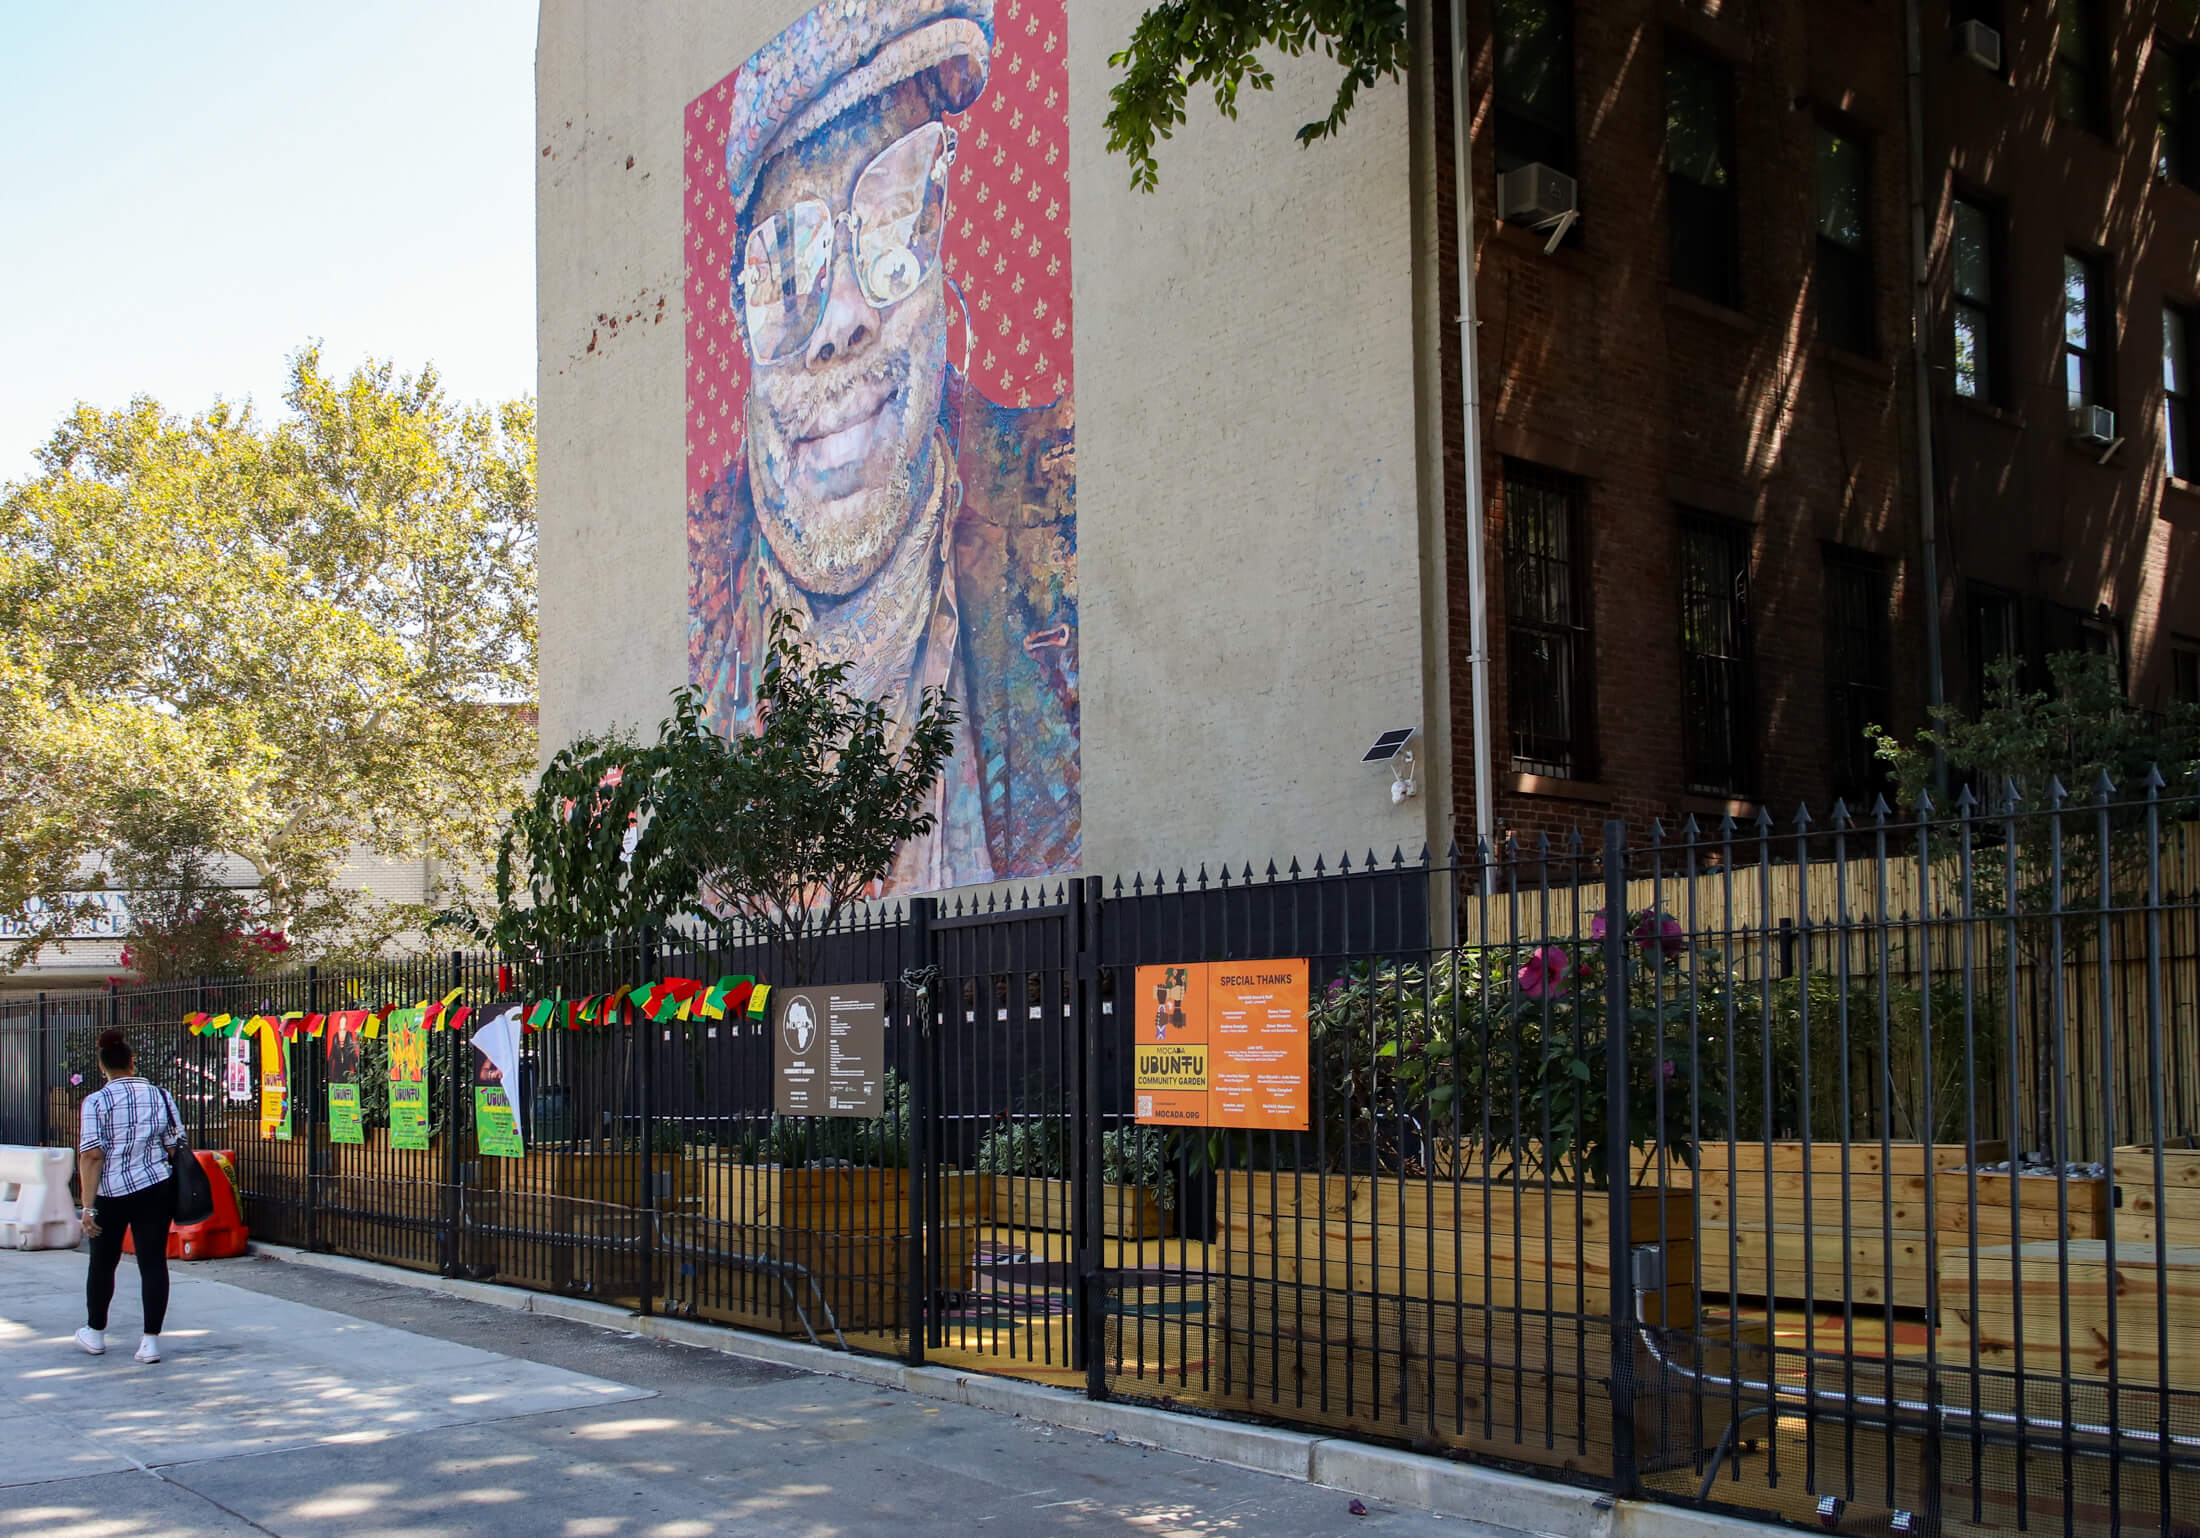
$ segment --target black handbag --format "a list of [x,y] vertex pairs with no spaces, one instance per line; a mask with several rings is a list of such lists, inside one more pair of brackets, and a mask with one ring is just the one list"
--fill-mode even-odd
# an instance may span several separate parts
[[197,1159],[181,1124],[180,1113],[173,1096],[164,1091],[180,1141],[171,1153],[172,1171],[170,1180],[174,1201],[172,1221],[179,1226],[202,1222],[214,1215],[215,1203],[213,1189],[204,1169]]

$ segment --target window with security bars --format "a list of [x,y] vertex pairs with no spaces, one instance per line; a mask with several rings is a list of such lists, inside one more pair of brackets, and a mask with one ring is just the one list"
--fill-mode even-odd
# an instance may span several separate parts
[[1666,60],[1666,149],[1670,273],[1673,286],[1728,308],[1739,308],[1738,205],[1732,125],[1732,71],[1725,63],[1678,41],[1669,42]]
[[1594,777],[1593,661],[1589,623],[1589,572],[1585,520],[1585,490],[1578,480],[1509,460],[1504,469],[1505,560],[1507,612],[1508,708],[1515,772],[1579,779]]
[[1862,552],[1829,548],[1824,561],[1825,668],[1828,688],[1829,745],[1834,792],[1854,806],[1867,804],[1887,786],[1884,768],[1866,735],[1867,728],[1889,725],[1890,670],[1888,626],[1889,598],[1885,567],[1878,557]]
[[1574,125],[1573,22],[1571,0],[1494,0],[1494,97],[1496,169],[1501,173],[1537,161],[1569,175],[1577,175]]
[[1728,521],[1694,513],[1683,515],[1680,532],[1680,552],[1685,774],[1690,790],[1718,794],[1745,793],[1752,775],[1754,688],[1747,599],[1748,549],[1746,531]]

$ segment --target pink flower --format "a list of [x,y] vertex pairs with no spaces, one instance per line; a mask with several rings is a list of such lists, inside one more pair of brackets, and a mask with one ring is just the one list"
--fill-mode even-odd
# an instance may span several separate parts
[[1660,1070],[1662,1081],[1670,1085],[1677,1075],[1677,1067],[1673,1060],[1668,1059],[1661,1061]]
[[1678,919],[1652,911],[1642,914],[1630,931],[1630,938],[1637,943],[1665,955],[1676,955],[1687,949],[1685,929]]
[[1574,969],[1571,959],[1562,947],[1547,945],[1534,949],[1515,975],[1520,992],[1527,998],[1538,999],[1565,992],[1568,978]]
[[1591,929],[1591,938],[1598,941],[1603,940],[1607,933],[1607,919],[1604,910],[1599,910],[1593,915]]
[[83,1075],[80,1073],[73,1073],[70,1077],[70,1083],[72,1087],[79,1087],[83,1082]]

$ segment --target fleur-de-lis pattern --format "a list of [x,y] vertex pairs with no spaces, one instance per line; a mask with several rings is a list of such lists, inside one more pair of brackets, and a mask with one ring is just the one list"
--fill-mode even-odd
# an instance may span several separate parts
[[[1009,407],[1043,405],[1073,393],[1071,291],[1070,194],[1068,182],[1066,0],[996,0],[990,79],[971,109],[948,119],[960,135],[942,260],[963,305],[950,304],[948,356],[982,395]],[[685,119],[684,264],[687,303],[685,426],[688,506],[694,511],[740,454],[748,362],[731,286],[736,216],[726,186],[726,144],[739,70],[692,100]],[[832,7],[861,9],[863,0],[834,0],[795,25],[815,27]]]

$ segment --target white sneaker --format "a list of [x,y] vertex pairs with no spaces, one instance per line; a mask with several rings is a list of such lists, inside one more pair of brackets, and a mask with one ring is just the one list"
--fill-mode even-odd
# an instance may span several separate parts
[[87,1327],[78,1327],[75,1333],[75,1341],[85,1353],[95,1356],[105,1354],[104,1333]]
[[150,1364],[160,1362],[161,1356],[158,1337],[153,1335],[142,1336],[140,1345],[135,1354],[135,1360],[140,1363]]

